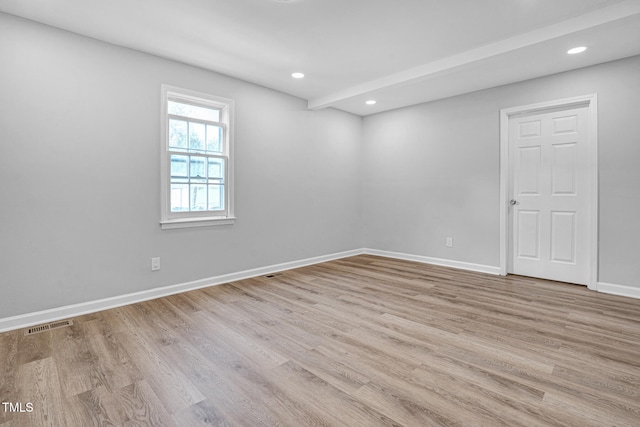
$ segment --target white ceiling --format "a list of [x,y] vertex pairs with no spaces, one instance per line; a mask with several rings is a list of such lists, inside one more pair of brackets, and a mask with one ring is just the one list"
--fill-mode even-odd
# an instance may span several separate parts
[[[0,0],[1,11],[115,44],[173,59],[255,83],[306,99],[312,109],[332,107],[365,116],[369,114],[640,54],[640,0],[91,0]],[[567,49],[579,45],[590,47],[584,54],[572,56],[566,54]],[[294,70],[304,72],[307,76],[300,81],[289,77]],[[364,105],[367,99],[377,99],[376,106]]]

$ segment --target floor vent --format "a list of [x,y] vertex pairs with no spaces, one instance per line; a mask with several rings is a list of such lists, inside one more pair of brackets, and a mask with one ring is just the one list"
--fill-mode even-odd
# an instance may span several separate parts
[[69,326],[73,325],[73,320],[63,320],[65,321],[60,321],[42,325],[31,327],[25,330],[25,336],[39,333],[51,330]]

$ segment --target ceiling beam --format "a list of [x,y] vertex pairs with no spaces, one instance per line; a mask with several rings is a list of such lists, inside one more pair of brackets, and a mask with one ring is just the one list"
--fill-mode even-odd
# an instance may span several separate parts
[[640,14],[640,0],[626,0],[620,3],[545,27],[492,43],[458,54],[424,64],[357,85],[323,96],[308,100],[308,109],[315,110],[331,107],[342,101],[364,96],[380,90],[437,77],[463,66],[495,56],[568,35],[632,16]]

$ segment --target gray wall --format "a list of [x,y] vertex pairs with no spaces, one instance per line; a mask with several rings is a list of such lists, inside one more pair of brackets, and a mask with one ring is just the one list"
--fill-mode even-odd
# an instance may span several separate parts
[[[640,287],[640,132],[638,128],[640,105],[640,56],[601,65],[366,117],[364,121],[364,193],[365,247],[492,266],[499,266],[499,109],[594,93],[598,93],[600,244],[599,281],[613,284]],[[445,247],[446,236],[454,237],[454,248]]]
[[[640,99],[640,57],[634,58],[362,118],[333,110],[307,111],[305,101],[218,74],[89,39],[0,14],[0,318],[109,297],[363,247],[493,266],[499,265],[499,109],[591,93],[599,95],[600,225],[600,281],[640,287],[639,243],[640,239],[640,133],[636,130]],[[160,83],[211,93],[236,100],[236,212],[238,219],[234,226],[160,231],[159,224]],[[150,273],[151,256],[162,257],[162,271]],[[445,236],[454,236],[454,248],[444,247]]]
[[[303,100],[214,73],[118,47],[0,14],[0,302],[0,318],[286,262],[362,248],[361,189],[362,118],[334,110],[309,112]],[[161,231],[159,225],[160,84],[164,83],[235,99],[236,224],[232,226]],[[161,256],[162,270],[150,272],[151,256]]]

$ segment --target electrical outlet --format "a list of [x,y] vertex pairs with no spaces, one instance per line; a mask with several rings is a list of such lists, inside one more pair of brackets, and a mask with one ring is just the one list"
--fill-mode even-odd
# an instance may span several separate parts
[[156,271],[160,270],[160,258],[158,257],[153,257],[155,258],[151,258],[151,271]]
[[446,240],[446,247],[453,247],[453,238],[451,237],[447,237]]

